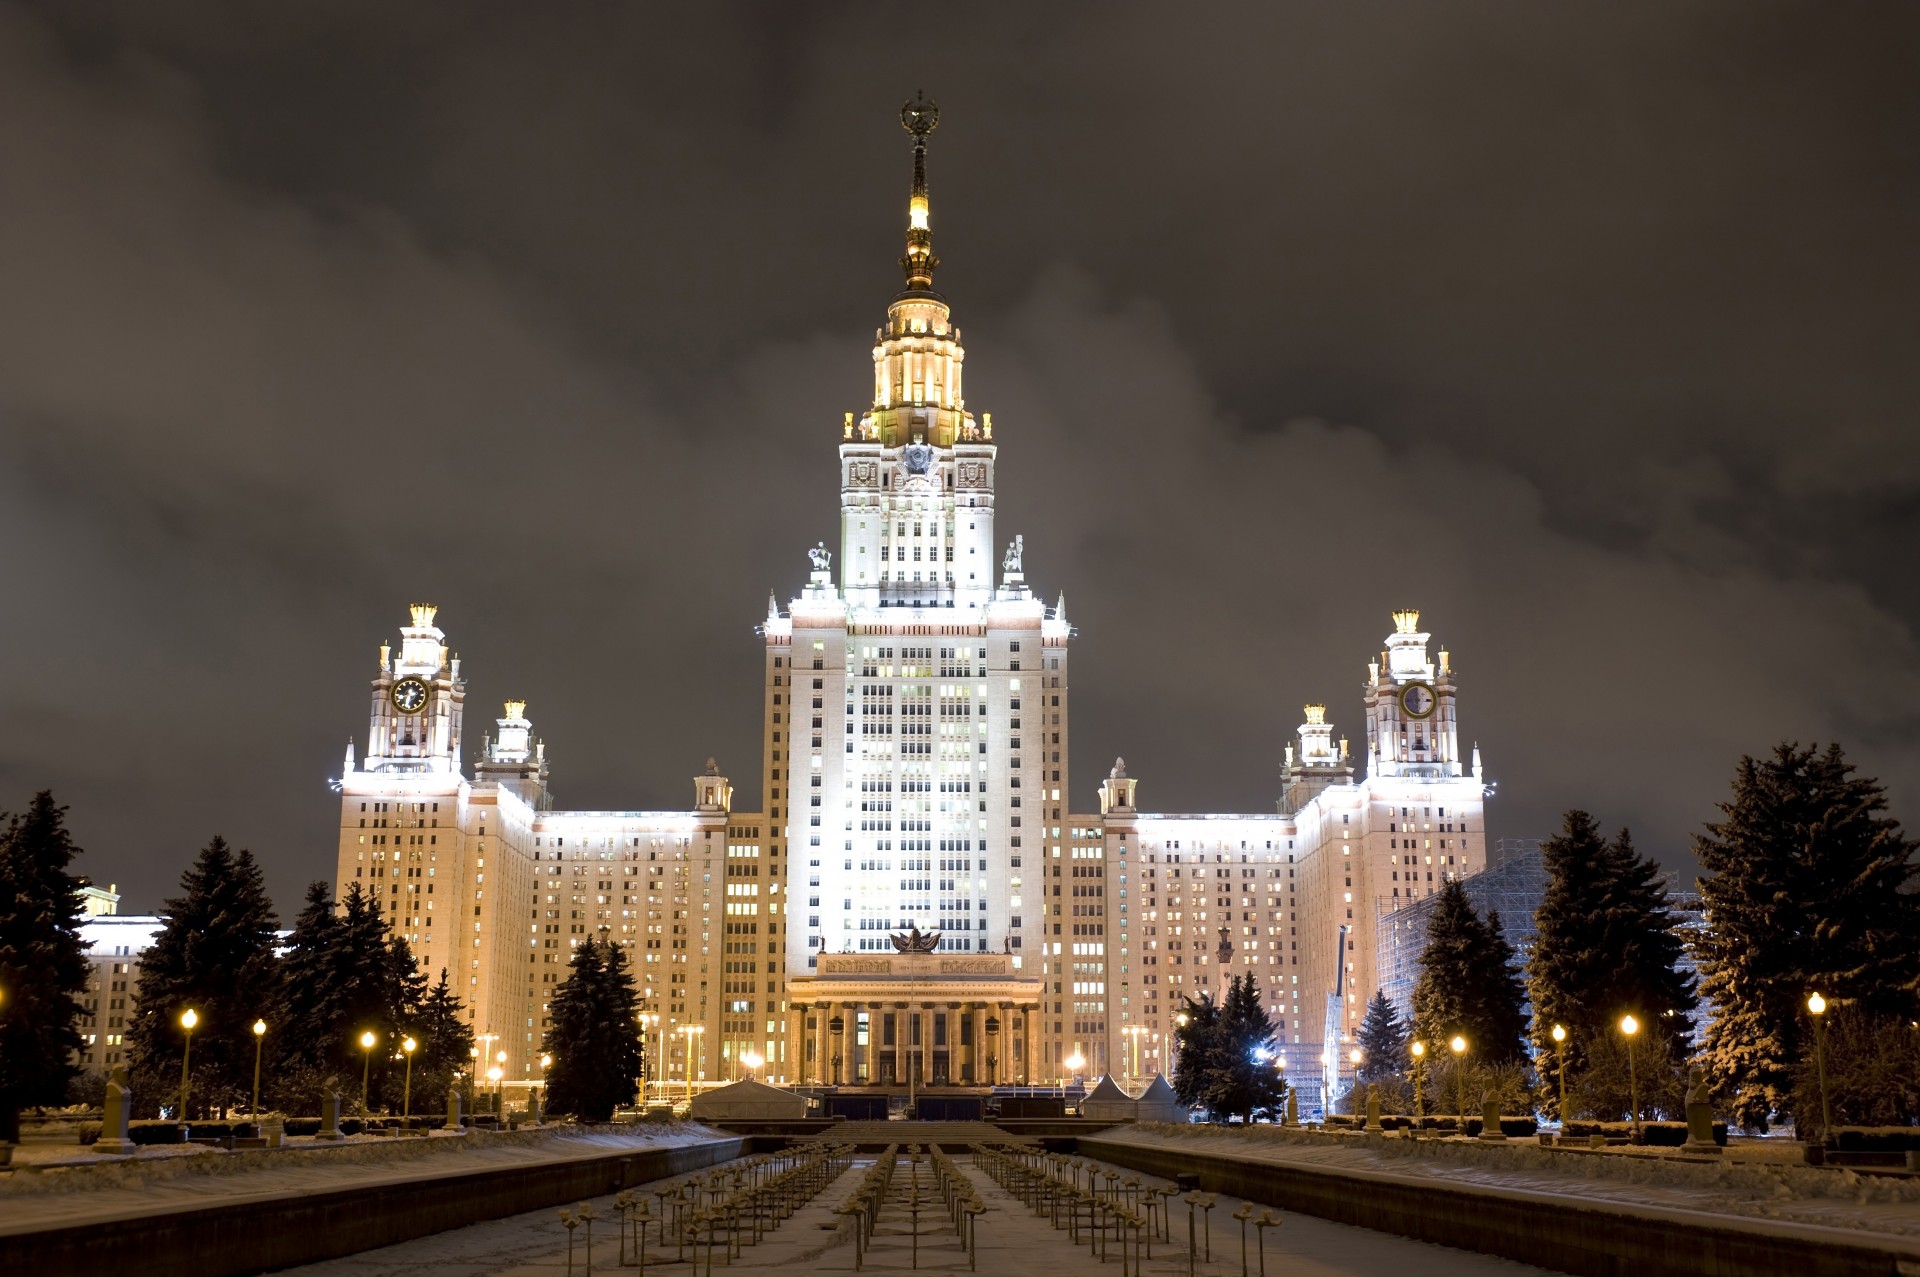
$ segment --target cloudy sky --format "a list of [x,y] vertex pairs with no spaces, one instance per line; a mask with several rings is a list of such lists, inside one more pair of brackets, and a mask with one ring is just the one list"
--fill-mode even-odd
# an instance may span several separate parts
[[414,599],[437,602],[481,720],[507,695],[527,698],[564,807],[683,807],[709,753],[758,798],[758,618],[805,579],[804,547],[834,536],[840,415],[866,405],[870,335],[896,288],[910,153],[895,112],[920,87],[943,107],[930,161],[939,280],[966,334],[970,408],[995,414],[1003,533],[1025,533],[1028,575],[1075,621],[1072,782],[1083,806],[1118,753],[1154,810],[1269,810],[1280,752],[1310,699],[1358,737],[1360,682],[1396,607],[1417,606],[1460,672],[1463,723],[1498,780],[1493,836],[1540,835],[1578,804],[1681,869],[1737,758],[1784,738],[1841,742],[1920,824],[1920,361],[1913,349],[1920,271],[1920,14],[1911,4],[1615,3],[797,5],[51,3],[0,8],[0,808],[49,786],[72,807],[88,870],[151,909],[214,832],[255,849],[284,908],[333,865],[332,775],[364,719],[376,652]]

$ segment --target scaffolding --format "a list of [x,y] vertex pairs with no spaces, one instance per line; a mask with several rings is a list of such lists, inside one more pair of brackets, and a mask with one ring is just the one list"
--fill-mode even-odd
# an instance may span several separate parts
[[[1540,839],[1501,839],[1497,843],[1488,868],[1460,881],[1475,911],[1484,916],[1490,909],[1498,912],[1503,937],[1516,951],[1516,968],[1524,969],[1536,937],[1535,916],[1544,896],[1546,877]],[[1412,1018],[1412,997],[1437,897],[1429,896],[1410,903],[1396,899],[1375,897],[1376,967],[1380,988],[1404,1019]]]

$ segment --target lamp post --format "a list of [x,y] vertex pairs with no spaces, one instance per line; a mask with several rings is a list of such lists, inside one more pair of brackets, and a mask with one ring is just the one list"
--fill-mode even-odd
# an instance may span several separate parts
[[198,1021],[197,1011],[189,1006],[179,1018],[185,1035],[181,1079],[179,1120],[182,1130],[182,1138],[181,1142],[185,1143],[185,1136],[189,1090],[191,1038],[192,1032]]
[[502,1080],[505,1074],[505,1065],[507,1061],[507,1052],[503,1049],[496,1052],[495,1058],[496,1068],[490,1071],[490,1076],[496,1081],[496,1103],[495,1110],[496,1116],[504,1122],[505,1118],[504,1105],[504,1091]]
[[1564,1046],[1567,1036],[1567,1029],[1557,1022],[1551,1029],[1551,1036],[1555,1044],[1556,1066],[1558,1077],[1559,1103],[1559,1117],[1563,1130],[1568,1119],[1564,1051]]
[[253,1081],[251,1111],[257,1126],[263,1039],[268,1025],[261,1019],[256,1019],[251,1029],[256,1040],[256,1057]]
[[1424,1062],[1426,1047],[1423,1041],[1416,1040],[1410,1044],[1410,1050],[1413,1060],[1413,1094],[1414,1116],[1417,1123],[1424,1119],[1422,1099],[1422,1085]]
[[1808,996],[1806,1005],[1813,1021],[1817,1075],[1821,1091],[1822,1105],[1822,1125],[1821,1136],[1824,1143],[1828,1139],[1832,1124],[1828,1086],[1824,1066],[1824,1016],[1827,1009],[1827,1000],[1816,990]]
[[1129,1051],[1127,1080],[1130,1086],[1139,1076],[1139,1038],[1148,1031],[1144,1025],[1130,1025],[1121,1030],[1128,1038]]
[[694,1044],[696,1037],[704,1033],[704,1025],[685,1025],[679,1030],[687,1036],[686,1065],[686,1080],[687,1102],[690,1108],[693,1097]]
[[1455,1066],[1458,1083],[1457,1087],[1460,1111],[1460,1124],[1458,1133],[1464,1137],[1466,1133],[1467,1111],[1465,1093],[1465,1055],[1468,1048],[1467,1040],[1462,1035],[1456,1034],[1450,1040],[1448,1045],[1455,1058]]
[[470,1064],[467,1074],[467,1101],[469,1110],[477,1112],[477,1097],[476,1092],[477,1082],[480,1072],[480,1052],[478,1046],[471,1046],[469,1050]]
[[409,1035],[403,1040],[402,1047],[406,1060],[405,1083],[403,1091],[403,1124],[410,1119],[410,1092],[411,1062],[418,1043]]
[[765,1062],[763,1057],[753,1050],[749,1050],[740,1057],[740,1063],[747,1069],[749,1078],[753,1077],[758,1069]]
[[377,1040],[376,1036],[372,1030],[365,1030],[359,1038],[359,1042],[363,1049],[363,1084],[361,1102],[362,1114],[368,1113],[368,1099],[371,1051]]
[[646,1107],[651,1080],[651,1076],[654,1071],[655,1057],[659,1052],[659,1044],[657,1040],[657,1027],[661,1017],[656,1013],[643,1012],[638,1015],[642,1030],[643,1047],[642,1108]]
[[1086,1062],[1077,1045],[1072,1054],[1068,1056],[1064,1062],[1064,1066],[1067,1072],[1062,1084],[1064,1093],[1066,1078],[1069,1077],[1077,1079],[1081,1069],[1085,1067]]
[[1619,1024],[1620,1030],[1627,1040],[1629,1059],[1630,1085],[1630,1097],[1632,1106],[1631,1121],[1634,1141],[1638,1143],[1641,1138],[1641,1133],[1637,1086],[1637,1071],[1635,1041],[1640,1026],[1635,1017],[1630,1014],[1623,1016]]

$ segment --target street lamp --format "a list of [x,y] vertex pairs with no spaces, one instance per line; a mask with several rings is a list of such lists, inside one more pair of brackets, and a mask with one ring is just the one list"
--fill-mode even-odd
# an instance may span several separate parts
[[1564,1053],[1564,1045],[1568,1035],[1565,1026],[1557,1023],[1551,1027],[1551,1036],[1555,1044],[1556,1066],[1558,1077],[1560,1120],[1563,1130],[1568,1119],[1566,1091],[1566,1079]]
[[1640,1026],[1633,1014],[1624,1015],[1619,1023],[1620,1030],[1627,1040],[1629,1059],[1630,1083],[1630,1095],[1632,1106],[1632,1127],[1634,1140],[1637,1144],[1641,1137],[1637,1084],[1637,1073],[1635,1041]]
[[197,1011],[190,1007],[182,1013],[179,1021],[183,1028],[185,1036],[181,1080],[179,1122],[182,1128],[182,1137],[181,1142],[185,1143],[185,1127],[189,1094],[189,1068],[192,1032],[198,1021]]
[[1416,1040],[1410,1044],[1410,1050],[1413,1060],[1414,1117],[1418,1123],[1424,1119],[1422,1099],[1422,1084],[1426,1047],[1423,1041]]
[[657,1030],[660,1020],[659,1013],[642,1012],[637,1016],[642,1028],[643,1047],[642,1108],[646,1105],[652,1075],[655,1070],[656,1058],[660,1053],[660,1044],[657,1039]]
[[764,1058],[757,1052],[749,1050],[740,1057],[740,1062],[748,1071],[750,1078],[764,1062]]
[[683,1025],[679,1030],[687,1036],[686,1071],[687,1102],[690,1108],[693,1096],[694,1041],[697,1036],[704,1033],[704,1025]]
[[403,1040],[402,1049],[405,1054],[406,1062],[405,1084],[403,1094],[403,1126],[410,1118],[410,1087],[411,1065],[413,1054],[417,1048],[417,1041],[410,1036]]
[[496,1116],[503,1116],[502,1089],[501,1085],[505,1070],[498,1064],[489,1068],[487,1076],[496,1085],[496,1103],[495,1110]]
[[476,1094],[475,1090],[480,1072],[480,1052],[478,1046],[469,1046],[470,1065],[467,1074],[468,1087],[467,1092],[467,1099],[469,1110],[477,1112]]
[[1066,1059],[1064,1063],[1068,1077],[1077,1078],[1086,1063],[1085,1059],[1077,1047]]
[[256,1039],[256,1058],[253,1081],[251,1111],[257,1126],[258,1122],[258,1108],[260,1085],[262,1046],[267,1026],[263,1019],[256,1019],[252,1027],[252,1031]]
[[1455,1057],[1456,1062],[1455,1066],[1458,1083],[1457,1087],[1460,1111],[1460,1124],[1458,1133],[1463,1136],[1466,1134],[1467,1111],[1465,1093],[1466,1080],[1464,1058],[1469,1045],[1463,1035],[1456,1034],[1450,1040],[1448,1044]]
[[363,1084],[361,1102],[362,1114],[368,1113],[368,1085],[370,1073],[370,1063],[371,1051],[377,1040],[375,1033],[371,1030],[365,1030],[358,1040],[363,1049]]
[[1139,1037],[1148,1031],[1145,1025],[1136,1025],[1125,1026],[1122,1031],[1128,1038],[1129,1044],[1128,1069],[1127,1078],[1130,1084],[1139,1076]]
[[1828,1087],[1824,1066],[1824,1016],[1828,1006],[1827,1001],[1817,990],[1808,996],[1806,1005],[1813,1020],[1817,1074],[1821,1091],[1822,1105],[1822,1126],[1821,1135],[1824,1143],[1828,1138],[1832,1125]]

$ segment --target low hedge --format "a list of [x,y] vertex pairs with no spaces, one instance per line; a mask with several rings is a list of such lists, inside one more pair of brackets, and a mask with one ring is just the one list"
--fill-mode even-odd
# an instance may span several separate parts
[[1920,1127],[1834,1127],[1826,1143],[1840,1152],[1893,1153],[1920,1150]]
[[174,1121],[143,1120],[129,1122],[128,1139],[134,1144],[144,1146],[149,1145],[176,1144],[180,1142],[180,1125]]
[[[1563,1136],[1582,1141],[1598,1134],[1610,1140],[1631,1140],[1634,1126],[1629,1122],[1604,1122],[1573,1120],[1565,1123],[1562,1129]],[[1688,1128],[1686,1122],[1666,1121],[1643,1121],[1640,1125],[1642,1136],[1641,1142],[1647,1146],[1680,1147],[1688,1141]],[[1716,1121],[1712,1127],[1714,1143],[1724,1146],[1727,1140],[1727,1123]]]

